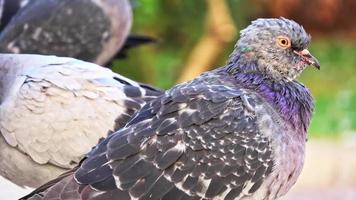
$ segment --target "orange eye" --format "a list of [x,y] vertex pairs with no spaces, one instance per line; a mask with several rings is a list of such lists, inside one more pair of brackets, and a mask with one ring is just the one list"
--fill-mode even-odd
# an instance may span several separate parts
[[284,36],[281,36],[277,37],[277,45],[280,47],[285,49],[290,47],[291,45],[290,39],[288,37]]

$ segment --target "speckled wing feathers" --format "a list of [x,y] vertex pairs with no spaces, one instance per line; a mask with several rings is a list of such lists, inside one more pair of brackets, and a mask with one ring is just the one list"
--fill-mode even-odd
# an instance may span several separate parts
[[[165,95],[142,108],[127,126],[105,140],[94,149],[76,172],[75,178],[78,183],[90,185],[90,189],[81,191],[82,195],[91,196],[100,195],[119,189],[129,192],[130,198],[170,199],[174,196],[178,199],[222,198],[229,199],[241,196],[248,195],[258,189],[265,177],[272,171],[273,165],[269,140],[260,133],[256,121],[255,115],[247,110],[241,98],[247,92],[219,85],[200,85],[177,87],[169,91]],[[127,197],[128,199],[127,193],[121,192]]]
[[131,8],[128,0],[122,0],[118,1],[114,0],[99,1],[95,0],[78,0],[74,1],[70,0],[38,0],[34,1],[30,1],[27,5],[20,9],[0,34],[0,51],[11,53],[34,53],[44,55],[52,55],[72,57],[87,61],[94,62],[98,64],[106,64],[116,53],[121,48],[129,33],[132,21],[131,16]]

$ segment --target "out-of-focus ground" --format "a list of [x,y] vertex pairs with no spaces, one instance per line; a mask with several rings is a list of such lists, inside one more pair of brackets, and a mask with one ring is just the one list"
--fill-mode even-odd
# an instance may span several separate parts
[[30,193],[33,189],[29,188],[21,188],[0,176],[0,200],[15,200],[20,198],[21,197],[25,196],[25,195]]
[[293,189],[282,199],[285,200],[356,200],[356,138],[348,137],[337,142],[328,140],[313,140],[308,142],[306,156],[305,165],[301,175]]
[[312,189],[308,190],[309,189],[304,189],[303,191],[295,192],[295,191],[287,195],[283,198],[280,200],[355,200],[356,198],[356,189],[354,188],[337,188],[333,187],[335,188]]

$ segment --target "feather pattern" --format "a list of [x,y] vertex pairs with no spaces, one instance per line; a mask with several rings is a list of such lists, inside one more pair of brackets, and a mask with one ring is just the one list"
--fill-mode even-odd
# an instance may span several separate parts
[[[162,96],[145,105],[133,118],[126,127],[111,135],[90,152],[74,175],[76,182],[85,185],[90,185],[91,190],[84,190],[90,193],[85,195],[94,196],[115,190],[126,191],[121,193],[131,199],[168,199],[173,193],[185,197],[181,199],[198,198],[216,198],[220,197],[229,199],[233,197],[250,195],[259,188],[262,182],[272,171],[274,164],[269,138],[260,133],[257,121],[257,115],[247,110],[243,98],[254,95],[242,89],[221,85],[223,77],[219,74],[214,76],[210,75],[187,84],[178,86],[168,91]],[[262,99],[256,97],[256,99],[248,98],[249,104],[256,105],[263,103]],[[78,191],[77,195],[83,195]]]
[[[49,56],[11,55],[1,55],[0,59],[4,64],[1,71],[4,75],[1,85],[5,87],[1,91],[0,122],[0,128],[2,136],[10,148],[16,147],[19,152],[29,155],[22,158],[33,164],[33,176],[39,176],[43,179],[28,177],[27,181],[16,181],[19,173],[28,172],[27,166],[16,166],[16,159],[11,159],[4,153],[1,157],[7,164],[2,174],[7,174],[8,178],[20,184],[38,186],[41,182],[50,180],[64,170],[75,166],[101,137],[106,137],[108,133],[122,127],[133,113],[137,111],[145,102],[162,93],[157,89],[146,87],[141,87],[141,84],[114,73],[110,70],[96,65],[72,59]],[[35,173],[41,167],[46,168],[48,164],[58,168],[52,176],[47,171]],[[10,71],[6,72],[9,67]]]
[[[129,0],[107,0],[103,1],[93,0],[28,0],[24,1],[14,0],[5,0],[5,11],[11,11],[10,6],[22,7],[16,13],[16,9],[11,10],[15,16],[4,16],[12,18],[0,33],[0,48],[1,52],[14,53],[25,53],[64,56],[72,57],[87,61],[94,62],[101,65],[108,63],[115,55],[124,44],[130,32],[132,21],[132,10]],[[23,7],[18,5],[26,3]],[[7,15],[12,13],[5,12]]]

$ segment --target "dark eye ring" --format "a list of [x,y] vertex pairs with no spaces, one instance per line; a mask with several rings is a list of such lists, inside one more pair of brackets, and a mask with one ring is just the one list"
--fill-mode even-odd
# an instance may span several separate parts
[[277,39],[277,45],[281,48],[285,49],[291,47],[291,43],[289,38],[285,36],[278,36]]

